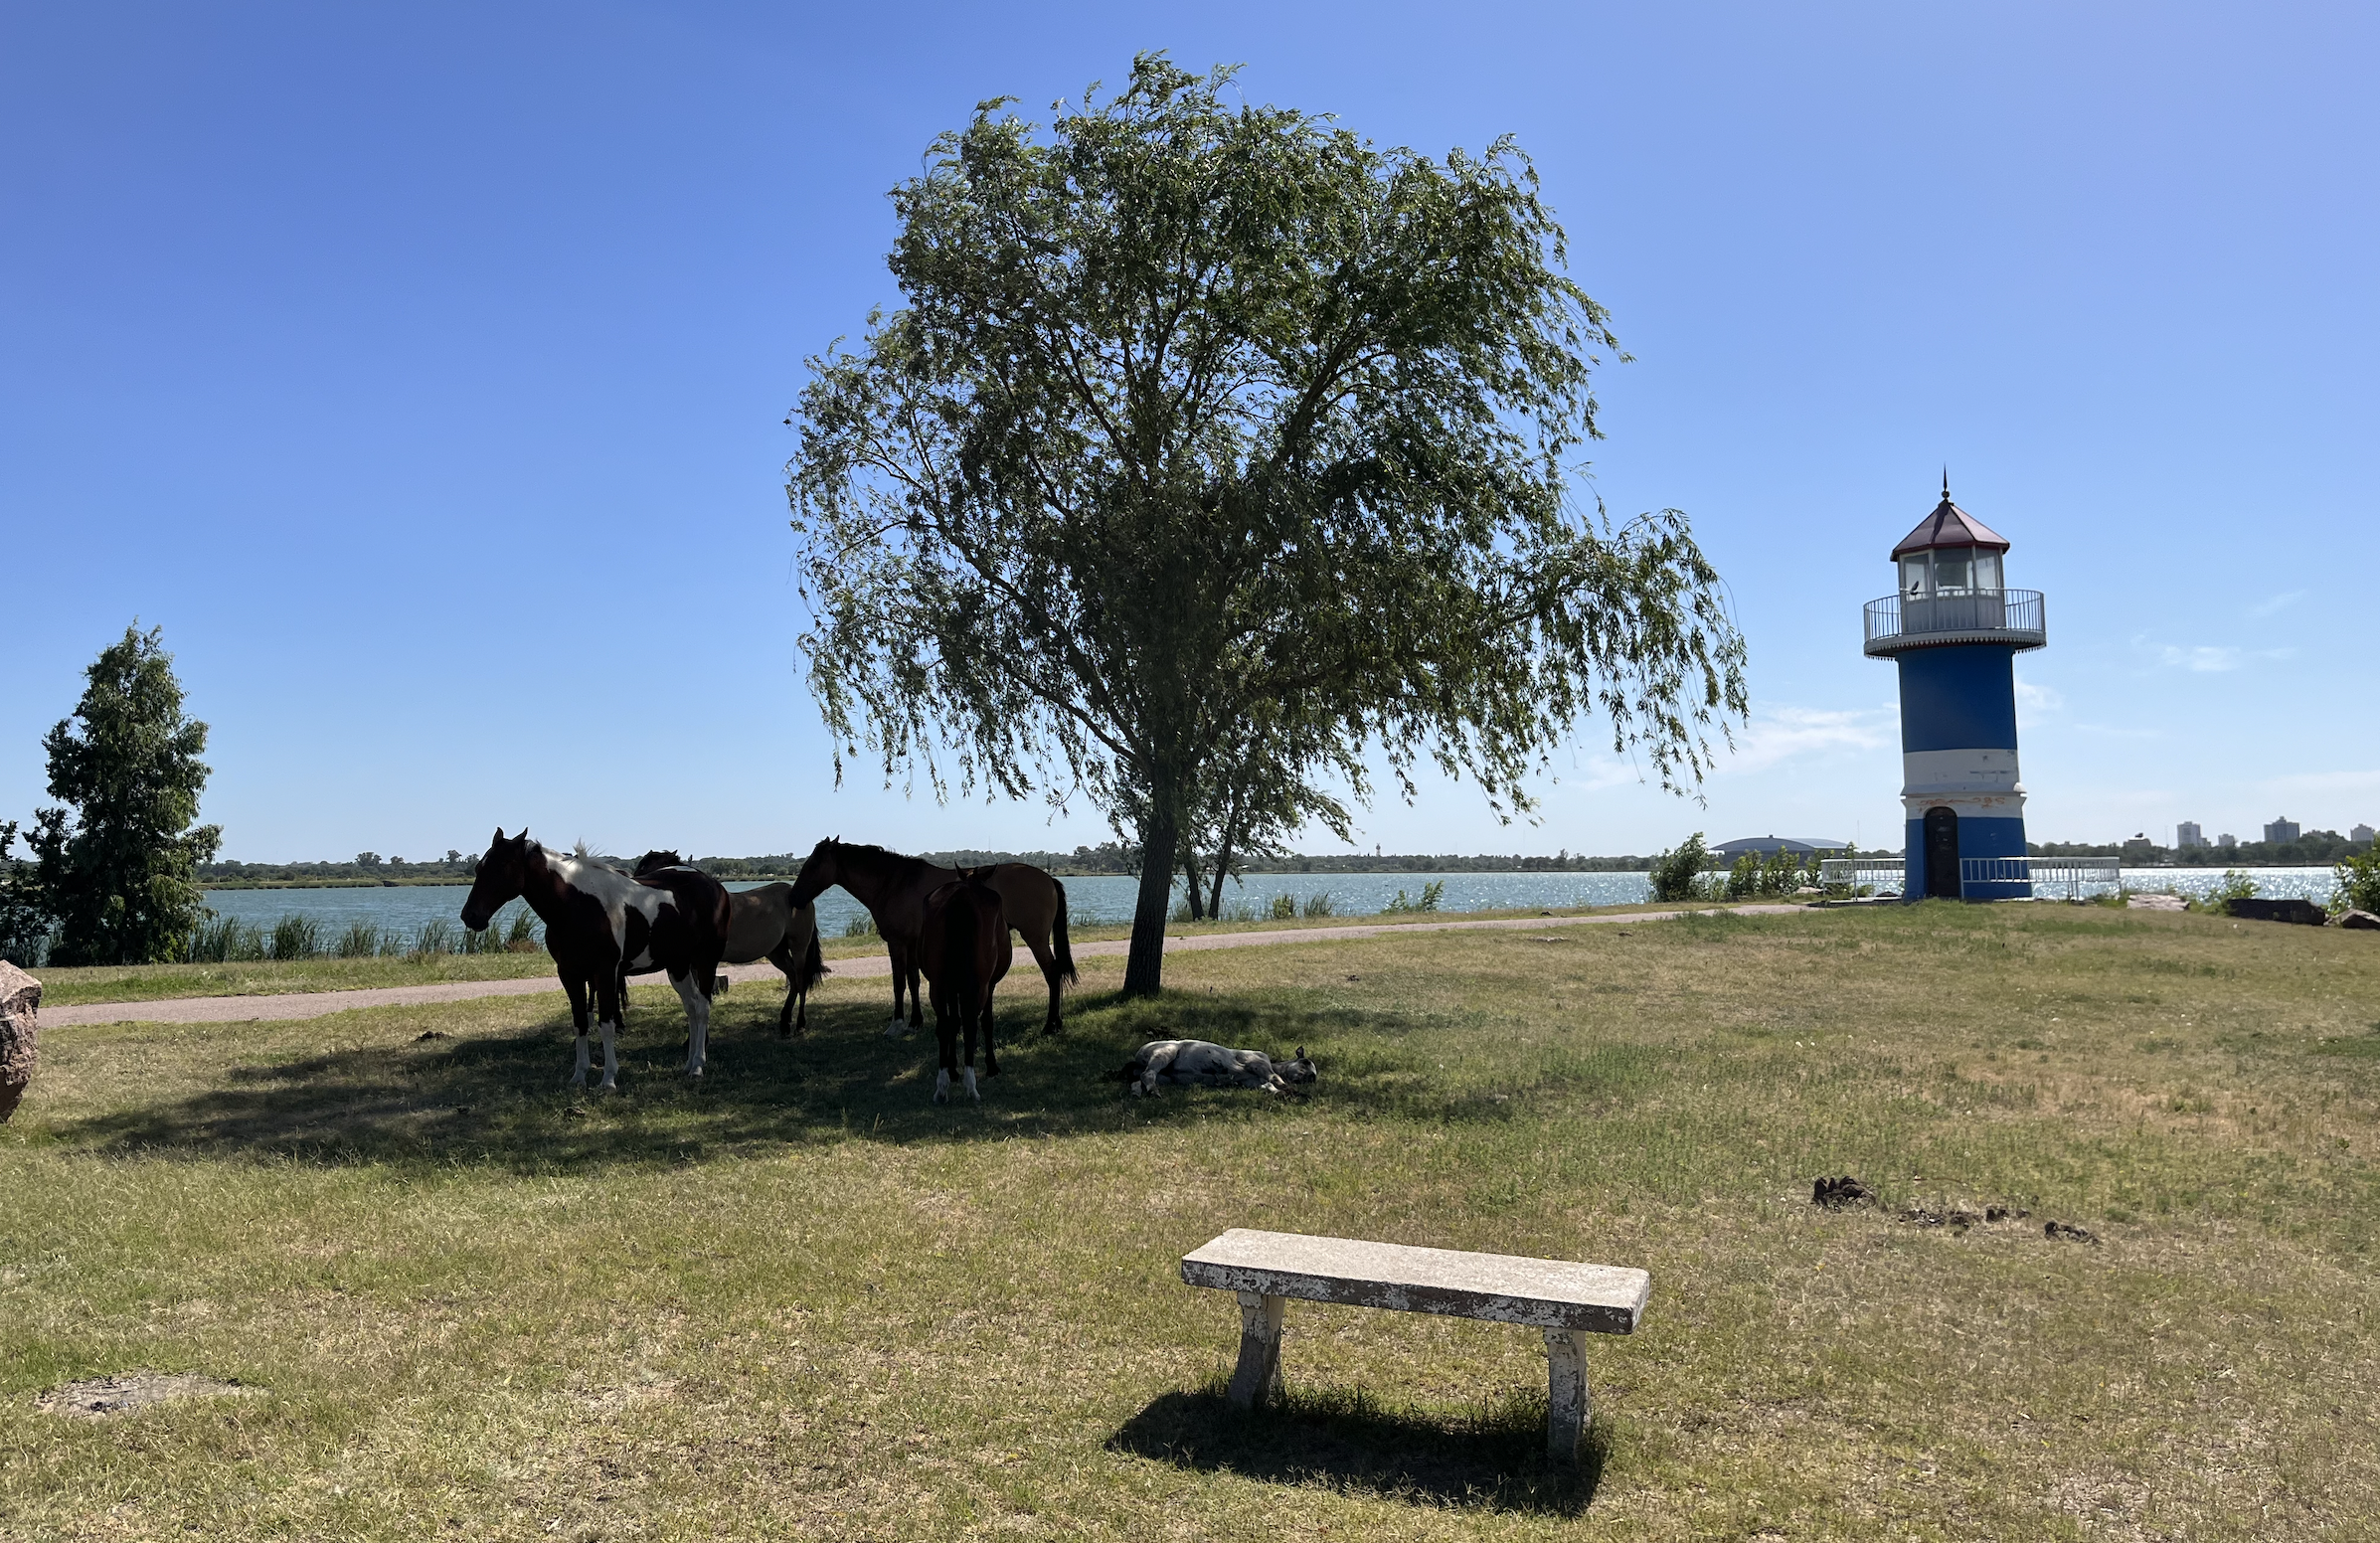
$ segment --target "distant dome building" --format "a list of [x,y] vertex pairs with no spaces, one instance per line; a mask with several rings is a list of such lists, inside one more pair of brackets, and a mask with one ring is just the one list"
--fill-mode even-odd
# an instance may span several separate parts
[[1789,838],[1769,836],[1740,838],[1718,844],[1710,850],[1716,855],[1732,859],[1745,854],[1767,856],[1779,851],[1804,855],[1848,850],[1849,842],[1831,838]]
[[1866,605],[1864,653],[1898,663],[1904,753],[1906,847],[1904,898],[2030,899],[2032,890],[2023,819],[2025,791],[2019,779],[2012,663],[2014,653],[2046,646],[2045,601],[2041,593],[2004,588],[2003,559],[2011,544],[1952,502],[1946,473],[1941,504],[1891,551],[1899,575],[1899,593]]

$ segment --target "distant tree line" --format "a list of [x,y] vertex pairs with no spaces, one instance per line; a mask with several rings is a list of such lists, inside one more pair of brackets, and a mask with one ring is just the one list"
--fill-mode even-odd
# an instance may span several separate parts
[[2331,830],[2304,831],[2292,842],[2241,842],[2229,847],[2212,845],[2172,849],[2142,839],[2119,843],[2029,843],[2028,854],[2043,857],[2118,856],[2127,867],[2174,866],[2213,868],[2310,866],[2332,864],[2367,851],[2370,844],[2351,840]]

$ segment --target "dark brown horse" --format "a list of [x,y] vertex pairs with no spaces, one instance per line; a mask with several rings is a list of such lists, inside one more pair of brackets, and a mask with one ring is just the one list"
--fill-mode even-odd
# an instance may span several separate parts
[[[903,1034],[925,1022],[918,985],[921,966],[918,954],[927,897],[963,877],[978,879],[1000,899],[1006,925],[1022,937],[1047,981],[1049,994],[1044,1034],[1061,1028],[1062,982],[1079,979],[1069,943],[1065,886],[1042,869],[1024,863],[1005,863],[959,872],[870,845],[829,838],[819,842],[802,867],[791,896],[795,904],[808,904],[828,887],[840,885],[868,909],[892,958],[894,1000],[887,1035]],[[908,991],[909,1016],[903,1019],[904,986]]]
[[[792,883],[780,882],[730,893],[731,906],[724,962],[738,965],[765,957],[785,975],[789,989],[779,1016],[780,1038],[806,1027],[806,995],[828,971],[822,956],[813,906],[792,904]],[[633,876],[640,878],[664,868],[686,865],[675,851],[649,851],[634,865]]]
[[616,1089],[617,1041],[626,973],[665,968],[689,1015],[688,1077],[700,1077],[704,1070],[710,1002],[729,925],[729,894],[712,878],[688,867],[668,868],[640,880],[583,856],[552,851],[530,841],[525,830],[508,841],[498,827],[460,914],[470,931],[483,931],[498,909],[515,898],[523,899],[545,924],[546,943],[570,1001],[578,1038],[573,1086],[585,1086],[589,1070],[589,995],[593,992],[605,1055],[601,1089]]
[[974,1074],[974,1055],[980,1030],[988,1077],[999,1074],[992,1034],[992,993],[1013,959],[1010,931],[999,896],[970,869],[963,878],[935,889],[925,901],[920,963],[930,983],[940,1060],[933,1101],[943,1102],[948,1096],[952,1073],[959,1070],[958,1043],[963,1032],[965,1044],[963,1086],[970,1099],[980,1102]]

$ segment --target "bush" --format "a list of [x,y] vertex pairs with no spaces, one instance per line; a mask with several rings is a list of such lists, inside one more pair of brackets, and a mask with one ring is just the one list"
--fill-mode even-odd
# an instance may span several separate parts
[[367,922],[356,922],[350,924],[333,945],[332,953],[341,958],[371,957],[381,951],[381,933],[377,925]]
[[1699,881],[1709,858],[1702,831],[1697,831],[1675,849],[1657,856],[1650,866],[1651,899],[1661,902],[1683,902],[1699,898]]
[[[2258,893],[2257,882],[2237,870],[2226,870],[2221,885],[2195,904],[2197,909],[2219,915],[2229,915],[2232,901],[2255,898]],[[2121,889],[2116,897],[2102,897],[2103,903],[2125,905],[2130,892]]]
[[1309,918],[1327,918],[1335,915],[1335,905],[1330,892],[1313,892],[1305,897],[1299,908],[1300,915]]
[[1738,856],[1727,875],[1725,883],[1725,899],[1739,901],[1751,898],[1759,892],[1762,875],[1762,866],[1758,857],[1748,852]]
[[2334,866],[2333,875],[2336,888],[2328,907],[2333,916],[2348,908],[2380,914],[2380,839],[2369,844],[2362,853],[2343,859]]
[[864,938],[876,936],[877,931],[872,914],[864,910],[845,924],[843,936],[847,938]]
[[1435,913],[1440,910],[1445,888],[1445,881],[1433,881],[1425,885],[1420,899],[1413,899],[1401,888],[1394,899],[1384,908],[1383,914],[1414,914]]
[[1297,903],[1293,897],[1285,893],[1274,895],[1270,904],[1269,915],[1272,920],[1293,920],[1297,915]]
[[275,960],[310,958],[318,956],[322,951],[319,925],[314,919],[292,915],[286,915],[275,924],[271,935],[270,955]]

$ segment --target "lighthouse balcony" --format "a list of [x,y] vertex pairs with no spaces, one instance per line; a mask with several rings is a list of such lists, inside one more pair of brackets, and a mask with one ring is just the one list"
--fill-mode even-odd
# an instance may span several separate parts
[[1971,644],[2004,644],[2021,651],[2046,646],[2044,596],[2039,591],[2009,590],[1943,591],[1912,596],[1896,595],[1869,601],[1864,608],[1865,653],[1870,656],[1888,656],[1916,648]]

